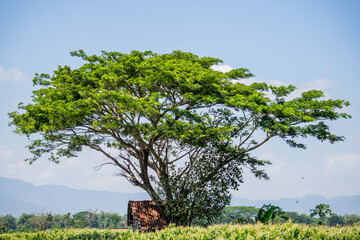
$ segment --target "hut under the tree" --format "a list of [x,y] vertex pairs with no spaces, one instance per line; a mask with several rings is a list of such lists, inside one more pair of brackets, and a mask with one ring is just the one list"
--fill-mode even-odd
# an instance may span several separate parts
[[132,225],[133,230],[146,231],[152,231],[159,230],[167,226],[167,222],[165,218],[164,214],[162,214],[159,208],[154,201],[148,200],[142,201],[129,201],[128,205],[127,222],[128,226]]

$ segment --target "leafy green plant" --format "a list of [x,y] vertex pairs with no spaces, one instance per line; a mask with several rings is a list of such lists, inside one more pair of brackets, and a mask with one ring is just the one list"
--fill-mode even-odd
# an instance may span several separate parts
[[271,204],[266,205],[264,204],[262,208],[259,211],[256,220],[264,224],[267,224],[277,216],[279,216],[285,218],[287,218],[283,215],[285,214],[280,207],[271,205]]

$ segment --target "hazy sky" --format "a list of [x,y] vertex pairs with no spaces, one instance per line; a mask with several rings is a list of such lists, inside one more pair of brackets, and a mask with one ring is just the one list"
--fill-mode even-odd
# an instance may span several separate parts
[[13,134],[7,113],[15,110],[18,102],[29,102],[32,89],[32,79],[35,73],[51,73],[59,65],[81,66],[82,62],[68,54],[71,50],[83,49],[90,54],[98,54],[103,50],[128,53],[132,50],[151,50],[160,54],[176,50],[189,51],[201,56],[209,56],[224,59],[225,68],[247,67],[257,77],[253,80],[296,85],[299,90],[314,89],[324,90],[329,97],[349,100],[353,104],[345,111],[354,117],[350,120],[342,120],[330,123],[335,133],[344,135],[347,141],[335,144],[322,143],[312,139],[304,139],[308,150],[291,149],[283,141],[275,139],[253,154],[272,161],[273,165],[266,168],[271,177],[270,181],[257,180],[246,172],[245,182],[234,195],[256,199],[273,199],[285,197],[300,197],[306,194],[319,194],[329,197],[360,194],[360,129],[359,125],[360,53],[360,1],[307,0],[299,1],[213,1],[209,0],[187,1],[125,1],[117,0],[91,1],[40,1],[0,0],[0,176],[21,179],[38,185],[58,184],[79,189],[91,189],[130,192],[141,191],[114,174],[115,169],[107,167],[95,172],[94,168],[106,159],[99,154],[86,150],[77,158],[65,159],[58,165],[49,162],[44,158],[30,165],[22,160],[29,155],[24,147],[27,143],[26,137]]

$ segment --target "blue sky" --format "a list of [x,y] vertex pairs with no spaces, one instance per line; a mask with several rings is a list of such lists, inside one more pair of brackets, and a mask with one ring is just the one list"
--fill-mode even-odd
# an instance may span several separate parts
[[260,181],[246,173],[245,182],[234,195],[256,199],[274,199],[284,197],[300,197],[306,194],[319,194],[329,197],[360,194],[360,129],[358,125],[360,114],[359,80],[360,76],[360,1],[216,1],[120,1],[93,1],[40,1],[0,0],[0,176],[26,180],[37,185],[59,184],[80,189],[92,189],[131,192],[139,191],[124,180],[114,176],[114,169],[108,167],[96,172],[92,169],[104,161],[103,156],[86,150],[75,159],[65,159],[59,166],[42,159],[30,166],[22,160],[29,155],[24,147],[27,143],[26,138],[12,133],[7,113],[15,110],[18,102],[29,102],[33,88],[31,80],[35,73],[51,73],[59,65],[80,66],[82,62],[68,55],[71,50],[83,49],[90,54],[99,54],[101,50],[126,52],[133,50],[150,50],[160,53],[170,52],[178,49],[192,52],[200,56],[218,57],[231,67],[246,67],[256,76],[253,80],[296,85],[300,91],[314,88],[324,90],[329,97],[349,100],[353,104],[345,111],[354,116],[350,119],[329,123],[336,133],[345,135],[347,141],[333,145],[309,139],[303,140],[308,146],[307,150],[290,149],[281,140],[275,140],[253,153],[274,162],[267,169],[271,177],[271,181]]

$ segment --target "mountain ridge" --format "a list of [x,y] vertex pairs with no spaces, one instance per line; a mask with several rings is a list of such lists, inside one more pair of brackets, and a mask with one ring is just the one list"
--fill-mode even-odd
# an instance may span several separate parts
[[[146,193],[132,193],[114,192],[98,190],[79,190],[60,185],[48,185],[36,186],[23,180],[0,177],[0,215],[10,214],[17,217],[24,213],[33,213],[50,212],[57,214],[74,213],[87,210],[110,212],[115,212],[121,214],[126,214],[127,210],[127,204],[129,200],[148,200],[149,198]],[[232,206],[251,206],[260,207],[265,204],[270,204],[279,206],[285,211],[291,211],[309,214],[310,209],[315,208],[316,205],[321,203],[330,204],[330,207],[334,213],[342,215],[347,213],[360,215],[360,195],[348,196],[341,196],[328,199],[319,195],[309,194],[302,197],[288,198],[283,198],[275,200],[255,200],[234,196],[231,203]]]
[[360,195],[348,196],[340,196],[332,198],[325,198],[324,196],[313,194],[308,194],[302,197],[287,198],[283,198],[275,200],[252,200],[244,198],[238,197],[233,197],[231,205],[233,206],[240,205],[244,205],[257,207],[261,207],[265,204],[270,204],[274,205],[279,206],[285,211],[291,211],[301,213],[310,214],[310,209],[313,209],[318,204],[322,203],[330,205],[332,212],[340,215],[349,214],[355,214],[360,215]]
[[116,212],[120,214],[125,214],[127,210],[127,204],[129,200],[140,200],[149,199],[145,193],[128,193],[114,192],[95,190],[79,190],[60,185],[48,185],[36,186],[30,183],[17,179],[13,179],[0,177],[0,215],[10,214],[17,217],[23,213],[34,213],[49,212],[63,214],[68,213],[66,212],[74,213],[87,210],[111,212]]

